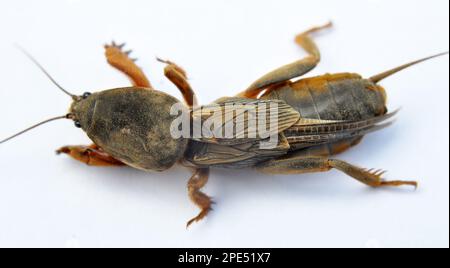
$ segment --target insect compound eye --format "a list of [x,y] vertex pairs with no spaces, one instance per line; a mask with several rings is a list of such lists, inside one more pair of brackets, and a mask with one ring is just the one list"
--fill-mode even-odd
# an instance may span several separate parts
[[85,92],[84,94],[83,92],[82,98],[85,99],[91,95],[91,93],[89,92]]
[[79,121],[75,121],[74,124],[77,128],[81,128],[81,123]]

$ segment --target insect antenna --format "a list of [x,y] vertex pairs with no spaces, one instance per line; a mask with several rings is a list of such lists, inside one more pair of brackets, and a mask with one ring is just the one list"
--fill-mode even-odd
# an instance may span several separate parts
[[395,68],[376,75],[369,78],[372,82],[377,83],[382,80],[396,73],[414,65],[418,64],[423,62],[440,56],[446,55],[450,52],[445,52],[421,59],[402,65]]
[[65,89],[59,84],[56,81],[45,69],[32,55],[23,48],[20,46],[16,44],[16,47],[32,61],[46,76],[50,79],[52,83],[56,86],[63,92],[71,97],[75,100],[77,99],[77,96],[74,94],[72,94]]
[[31,130],[37,127],[47,123],[53,121],[61,119],[69,119],[71,118],[71,114],[66,114],[68,115],[54,117],[43,121],[29,127],[7,138],[0,141],[0,144],[2,144],[14,138]]

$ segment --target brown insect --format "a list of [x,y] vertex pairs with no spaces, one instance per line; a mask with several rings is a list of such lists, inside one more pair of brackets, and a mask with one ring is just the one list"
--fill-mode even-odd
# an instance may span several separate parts
[[[266,104],[263,111],[273,116],[269,118],[278,122],[274,133],[278,139],[272,148],[265,148],[260,145],[270,139],[259,135],[241,138],[191,137],[174,138],[171,134],[171,124],[178,117],[170,112],[172,106],[180,103],[176,98],[154,89],[142,71],[129,56],[129,52],[122,51],[123,45],[112,44],[105,46],[105,53],[108,63],[128,76],[132,83],[132,87],[111,89],[79,96],[70,93],[57,84],[33,58],[27,54],[61,90],[73,98],[68,115],[49,119],[0,142],[0,144],[35,127],[53,120],[64,118],[73,120],[76,126],[82,128],[93,142],[90,146],[65,146],[57,150],[57,154],[64,153],[81,162],[94,166],[119,166],[126,165],[146,171],[163,171],[178,163],[193,169],[193,174],[187,185],[189,197],[202,211],[188,222],[186,226],[205,217],[211,209],[212,199],[199,190],[207,183],[210,167],[235,168],[251,167],[263,172],[277,174],[296,174],[310,172],[321,172],[336,168],[364,184],[374,187],[408,185],[417,186],[416,181],[389,181],[382,179],[383,170],[367,170],[333,157],[359,143],[364,135],[388,126],[395,112],[388,113],[386,106],[386,92],[378,83],[383,79],[410,66],[447,53],[440,54],[409,63],[366,79],[355,73],[331,74],[291,81],[313,69],[320,61],[320,52],[309,35],[324,28],[331,27],[330,23],[321,27],[316,27],[298,35],[295,40],[310,56],[279,68],[263,76],[235,97],[222,98],[210,105],[197,106],[194,92],[188,82],[185,71],[173,62],[157,59],[166,64],[164,74],[181,91],[186,105],[190,110],[190,119],[208,117],[210,110],[218,109],[224,114],[226,105],[241,104]],[[246,125],[243,131],[248,134],[254,131],[254,126]],[[270,104],[276,104],[275,109]]]

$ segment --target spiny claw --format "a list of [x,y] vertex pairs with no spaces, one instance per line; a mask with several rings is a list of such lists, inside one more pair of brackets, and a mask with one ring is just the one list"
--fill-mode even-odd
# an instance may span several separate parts
[[[407,185],[414,186],[416,190],[418,186],[418,183],[415,181],[410,181],[396,180],[388,181],[390,180],[385,180],[381,177],[388,171],[380,169],[377,170],[373,172],[369,172],[370,175],[375,176],[375,177],[379,182],[379,186],[398,186]],[[374,170],[372,169],[371,169],[372,171]]]
[[384,180],[382,177],[387,171],[380,169],[375,170],[373,169],[360,169],[364,174],[362,175],[364,179],[364,181],[367,181],[369,185],[373,187],[388,186],[398,186],[407,185],[414,186],[417,190],[418,184],[416,181],[412,181],[392,180],[393,181],[388,180]]
[[[108,44],[108,43],[103,46],[106,48],[111,48],[109,47],[119,48],[117,49],[121,50],[125,47],[126,43],[125,42],[120,44],[118,44],[114,41],[112,41],[111,44]],[[123,53],[127,54],[128,53],[126,52],[131,53],[131,50],[128,51]]]
[[201,220],[211,211],[212,211],[212,208],[210,207],[208,208],[203,210],[195,217],[189,220],[186,225],[186,228],[190,228],[189,227],[192,223],[197,222]]
[[363,171],[371,175],[376,176],[379,180],[384,173],[388,172],[382,169],[376,169],[376,170],[373,168],[369,168],[371,169],[363,169]]
[[186,228],[190,228],[189,227],[192,223],[197,222],[201,220],[206,217],[206,216],[209,212],[213,211],[212,205],[215,204],[216,204],[216,202],[210,199],[209,206],[206,208],[202,209],[200,213],[195,217],[189,220],[186,225]]
[[186,225],[186,229],[188,229],[192,223],[196,222],[200,220],[201,220],[202,217],[200,216],[201,212],[200,214],[193,218],[188,221]]
[[62,147],[55,151],[57,155],[59,155],[63,153],[67,153],[66,154],[70,153],[70,149],[66,146],[64,147]]
[[388,171],[380,169],[378,170],[373,174],[375,175],[379,177],[380,177],[386,173]]
[[113,48],[118,50],[118,52],[122,54],[128,58],[130,60],[134,62],[138,61],[137,60],[137,58],[130,58],[129,55],[134,51],[130,49],[130,50],[123,51],[123,47],[124,48],[126,44],[125,42],[120,44],[118,44],[114,41],[112,41],[111,44],[105,44],[104,47],[105,49],[109,49]]
[[169,64],[173,63],[171,61],[162,59],[158,57],[156,57],[156,60],[162,63]]
[[418,184],[417,181],[381,181],[381,185],[384,186],[396,186],[407,185],[414,186],[415,190],[418,188]]
[[188,229],[192,223],[193,223],[198,220],[196,219],[198,218],[192,218],[192,219],[188,221],[186,225],[186,229]]

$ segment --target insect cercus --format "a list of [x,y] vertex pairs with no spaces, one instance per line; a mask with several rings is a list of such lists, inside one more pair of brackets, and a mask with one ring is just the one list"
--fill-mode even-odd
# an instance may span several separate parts
[[[365,134],[378,130],[389,125],[395,112],[388,113],[386,106],[386,92],[378,83],[385,78],[413,65],[447,53],[442,53],[403,65],[366,79],[355,73],[329,74],[292,81],[310,71],[320,62],[320,52],[310,36],[320,30],[330,27],[330,23],[320,27],[315,27],[296,36],[295,41],[310,55],[305,58],[283,66],[259,78],[246,89],[234,97],[222,98],[209,105],[198,106],[194,92],[188,82],[185,71],[173,62],[157,59],[166,64],[164,74],[182,93],[185,107],[190,111],[188,119],[209,118],[218,119],[221,124],[213,126],[217,130],[228,126],[237,127],[240,123],[241,131],[233,130],[234,135],[225,137],[205,136],[196,137],[184,136],[174,137],[171,132],[177,115],[171,112],[172,106],[182,104],[178,99],[154,89],[142,71],[129,56],[130,51],[122,51],[124,45],[111,44],[105,46],[105,53],[108,63],[128,76],[132,83],[132,87],[110,89],[79,95],[72,94],[56,83],[37,61],[24,51],[37,65],[61,90],[73,99],[68,114],[46,120],[0,142],[3,143],[35,127],[54,120],[66,118],[74,121],[76,127],[82,128],[94,143],[86,146],[64,146],[56,151],[92,166],[119,166],[126,165],[146,171],[163,171],[178,163],[191,168],[194,172],[188,183],[188,193],[190,198],[202,211],[188,222],[187,226],[205,217],[211,209],[211,198],[199,190],[207,183],[210,167],[241,168],[251,167],[263,172],[278,174],[288,174],[327,171],[334,168],[369,186],[375,187],[408,185],[417,186],[416,181],[389,181],[382,179],[383,170],[367,170],[335,158],[336,155],[359,143]],[[256,118],[270,114],[263,125],[276,126],[267,132],[260,125],[250,123],[249,105],[257,108]],[[276,136],[276,142],[270,147],[260,146],[271,137]],[[236,106],[228,120],[222,120],[229,113],[225,107]]]

